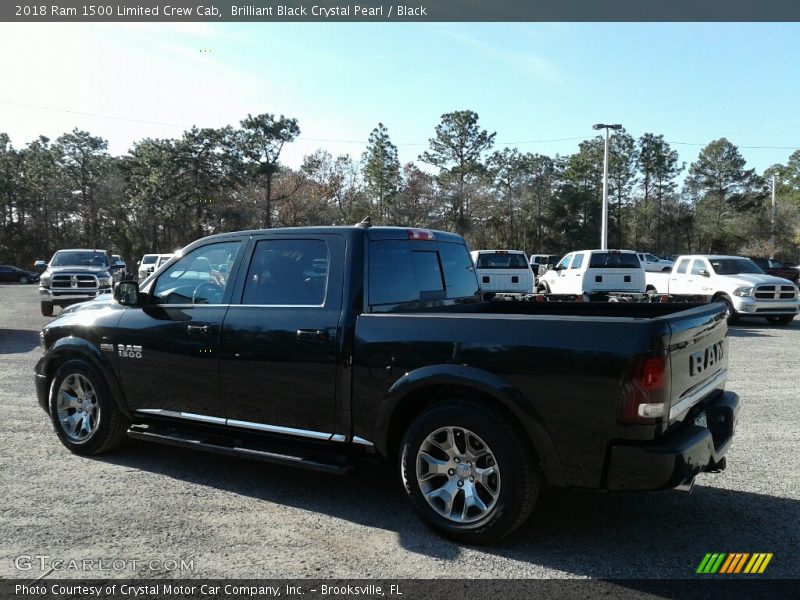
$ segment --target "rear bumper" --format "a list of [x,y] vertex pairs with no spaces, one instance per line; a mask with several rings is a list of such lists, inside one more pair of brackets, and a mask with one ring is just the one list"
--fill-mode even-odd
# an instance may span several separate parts
[[721,392],[711,403],[702,410],[706,416],[708,427],[696,426],[693,418],[689,418],[685,423],[652,445],[611,444],[607,467],[606,488],[610,490],[652,490],[673,488],[705,471],[716,471],[724,468],[723,458],[729,448],[733,438],[739,406],[739,398],[734,392]]

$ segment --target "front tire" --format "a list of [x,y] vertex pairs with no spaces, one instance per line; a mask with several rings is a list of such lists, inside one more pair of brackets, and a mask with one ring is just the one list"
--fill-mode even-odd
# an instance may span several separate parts
[[41,314],[44,316],[53,316],[53,302],[41,302],[40,304],[41,310]]
[[114,450],[123,443],[130,423],[119,409],[104,378],[91,364],[79,359],[73,359],[63,364],[54,375],[50,389],[49,407],[51,419],[56,433],[63,444],[71,451],[80,455],[93,455]]
[[550,294],[550,289],[547,283],[545,282],[541,282],[537,284],[536,291],[538,293]]
[[29,283],[29,281],[28,277],[23,275],[19,277],[19,283],[21,284],[25,284]]
[[508,535],[524,523],[532,511],[541,486],[541,476],[531,443],[509,420],[473,400],[458,400],[435,405],[420,415],[408,429],[401,446],[401,474],[407,495],[422,521],[443,536],[461,543],[483,544],[497,541]]
[[732,302],[729,298],[725,296],[721,296],[716,300],[723,303],[726,307],[726,316],[728,324],[736,324],[739,320],[739,315],[733,306]]

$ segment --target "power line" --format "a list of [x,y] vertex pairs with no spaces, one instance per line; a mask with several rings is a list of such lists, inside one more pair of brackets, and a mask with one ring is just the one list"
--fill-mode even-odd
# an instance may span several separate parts
[[[185,129],[189,129],[191,126],[103,114],[100,114],[28,103],[18,102],[0,99],[0,103],[49,111],[115,120]],[[510,141],[498,141],[497,145],[505,146],[560,142],[569,141],[587,141],[592,138],[585,136],[578,136],[564,138]],[[369,140],[358,140],[311,138],[300,136],[297,141],[321,143],[333,143],[367,145]],[[737,145],[737,148],[746,149],[791,150],[797,150],[799,147],[785,146],[775,146],[763,145],[747,146]],[[708,143],[685,142],[675,141],[667,141],[667,144],[702,147],[707,146]],[[397,142],[395,146],[426,146],[428,142]]]

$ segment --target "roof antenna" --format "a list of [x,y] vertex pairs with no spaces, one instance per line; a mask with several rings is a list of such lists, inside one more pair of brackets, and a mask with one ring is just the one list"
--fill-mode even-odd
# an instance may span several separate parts
[[363,229],[367,229],[371,227],[371,218],[370,216],[366,216],[363,220],[356,224],[355,227],[361,228]]

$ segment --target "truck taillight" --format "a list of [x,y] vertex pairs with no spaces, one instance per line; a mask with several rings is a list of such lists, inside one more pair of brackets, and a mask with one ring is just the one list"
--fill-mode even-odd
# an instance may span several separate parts
[[632,361],[621,392],[618,411],[618,422],[628,424],[653,424],[661,421],[664,416],[668,414],[670,397],[670,364],[666,352],[655,354],[637,355]]

